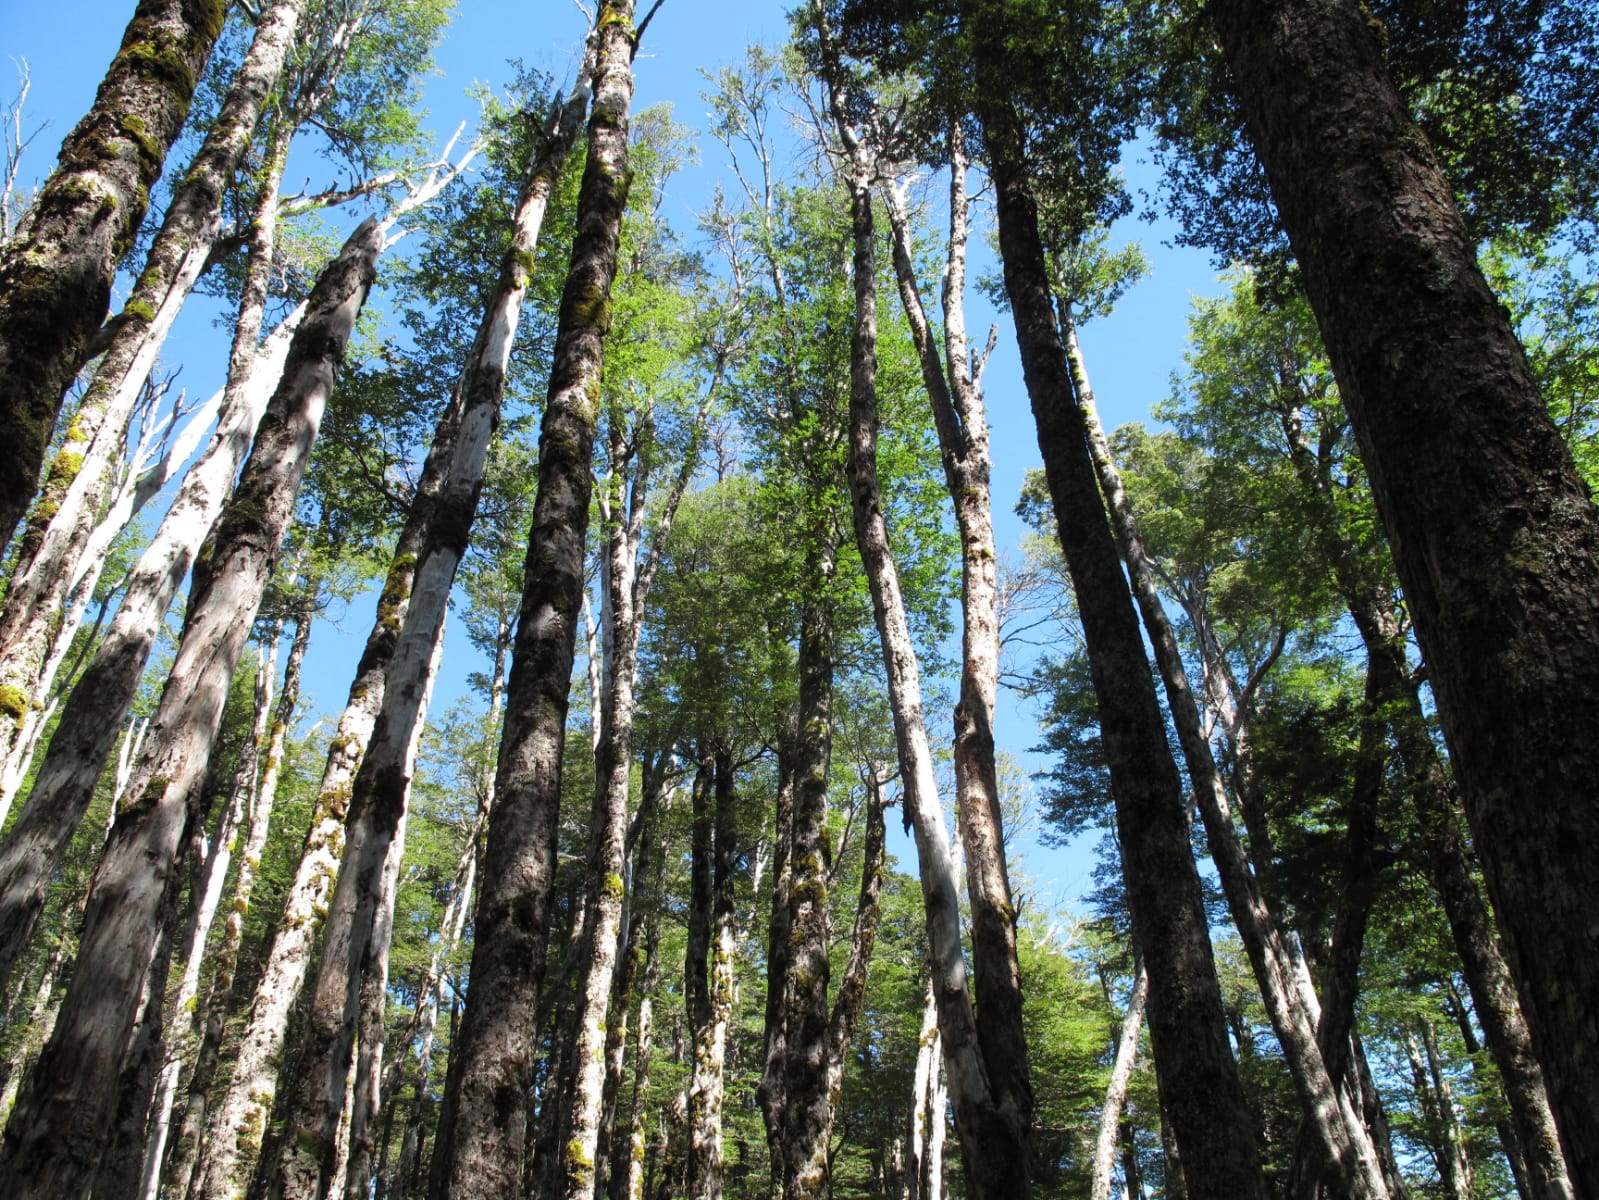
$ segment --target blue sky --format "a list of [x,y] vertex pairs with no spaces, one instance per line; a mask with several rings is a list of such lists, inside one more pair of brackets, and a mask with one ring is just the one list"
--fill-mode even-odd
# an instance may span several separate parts
[[[1125,298],[1115,315],[1088,326],[1083,334],[1085,355],[1107,427],[1143,418],[1170,389],[1170,374],[1180,366],[1190,298],[1221,291],[1205,254],[1167,247],[1173,228],[1127,220],[1114,231],[1117,241],[1140,240],[1151,260],[1152,275]],[[24,162],[24,181],[48,171],[60,141],[90,104],[101,73],[114,53],[134,0],[66,0],[50,5],[7,0],[0,28],[0,98],[16,92],[12,60],[27,59],[32,77],[24,128],[47,121]],[[467,92],[476,83],[498,88],[510,78],[509,58],[567,80],[574,72],[587,20],[574,0],[463,0],[438,54],[438,71],[425,87],[431,127],[443,138],[478,111]],[[648,30],[636,67],[636,106],[671,103],[677,120],[697,129],[706,126],[702,73],[737,62],[748,44],[778,45],[787,35],[786,5],[779,0],[750,0],[734,5],[694,0],[666,0]],[[985,380],[995,458],[994,499],[1001,550],[1015,555],[1024,528],[1011,512],[1025,472],[1040,463],[1008,317],[997,313],[974,291],[968,298],[968,324],[979,341],[992,321],[1000,326],[999,345]],[[372,601],[357,601],[331,628],[317,631],[308,686],[317,707],[330,710],[341,703],[372,612]],[[198,305],[175,332],[167,358],[185,364],[180,384],[197,393],[219,385],[227,346]],[[1071,906],[1090,886],[1088,848],[1048,849],[1030,842],[1022,847],[1041,904]],[[706,138],[700,164],[675,179],[667,198],[666,215],[687,232],[725,169],[720,145]],[[1036,723],[1032,709],[1004,696],[997,733],[1000,745],[1035,770]],[[466,672],[483,668],[462,637],[445,657],[450,667],[440,686],[440,707],[465,687]],[[1124,164],[1130,186],[1153,188],[1154,173],[1133,149]],[[903,841],[891,846],[903,869],[913,870],[912,849]],[[930,711],[930,723],[947,737],[947,716]],[[972,279],[987,266],[976,260]]]

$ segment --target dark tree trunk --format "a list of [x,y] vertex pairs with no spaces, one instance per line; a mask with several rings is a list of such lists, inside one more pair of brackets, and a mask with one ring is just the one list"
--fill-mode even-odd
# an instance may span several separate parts
[[1483,278],[1447,181],[1386,73],[1379,35],[1350,0],[1211,0],[1210,6],[1261,162],[1297,258],[1354,427],[1431,675],[1440,714],[1578,1194],[1599,1194],[1599,958],[1593,954],[1593,930],[1599,927],[1599,810],[1592,797],[1599,760],[1599,517],[1544,407],[1507,316]]
[[155,953],[160,915],[178,887],[178,849],[199,808],[199,794],[232,675],[279,552],[328,395],[336,382],[348,337],[373,281],[384,234],[371,219],[356,230],[320,278],[233,500],[224,512],[199,560],[175,664],[130,788],[131,802],[116,822],[91,888],[74,982],[31,1087],[6,1130],[0,1173],[16,1198],[74,1196],[104,1149],[105,1133],[114,1118],[115,1082]]
[[973,28],[978,105],[994,188],[1005,280],[1061,539],[1079,605],[1110,769],[1124,875],[1134,928],[1150,977],[1148,1014],[1163,1099],[1180,1148],[1189,1191],[1195,1200],[1243,1200],[1265,1194],[1252,1122],[1230,1051],[1179,778],[1170,752],[1135,610],[1099,491],[1055,319],[1018,114],[1005,98],[1007,65],[1001,33],[978,12]]
[[463,1064],[455,1090],[446,1097],[430,1191],[435,1200],[489,1194],[515,1196],[519,1188],[537,1038],[530,1026],[543,976],[568,696],[582,592],[598,390],[621,221],[628,194],[628,115],[632,92],[633,16],[632,0],[615,0],[600,7],[595,28],[598,50],[587,162],[578,197],[577,234],[562,299],[539,454],[538,485],[526,559],[526,578],[496,776],[496,805],[488,826],[471,974],[472,986],[459,1040],[453,1051]]
[[89,112],[63,143],[57,168],[43,186],[22,227],[0,255],[0,548],[4,548],[32,497],[64,393],[80,365],[85,346],[107,314],[113,276],[147,210],[149,191],[161,173],[167,151],[186,120],[195,87],[223,25],[226,7],[222,0],[141,0]]

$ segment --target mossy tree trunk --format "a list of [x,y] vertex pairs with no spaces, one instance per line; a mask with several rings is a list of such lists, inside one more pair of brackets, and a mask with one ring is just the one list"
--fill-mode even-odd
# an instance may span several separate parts
[[179,847],[198,810],[198,798],[231,678],[289,523],[324,405],[337,379],[347,340],[373,281],[384,241],[382,229],[371,219],[359,228],[320,277],[237,490],[199,559],[177,658],[130,786],[131,803],[117,821],[91,887],[73,987],[35,1079],[7,1130],[0,1170],[11,1180],[12,1196],[73,1196],[92,1173],[113,1118],[114,1084],[156,949],[160,914],[175,898]]
[[1181,783],[1165,739],[1164,723],[1147,663],[1138,621],[1099,490],[1057,329],[1027,164],[1021,118],[1008,98],[1004,32],[979,5],[962,3],[973,40],[977,108],[993,182],[1004,275],[1060,537],[1078,602],[1109,765],[1126,889],[1134,928],[1150,974],[1149,1019],[1163,1098],[1180,1147],[1190,1196],[1197,1200],[1243,1200],[1265,1194],[1251,1117],[1232,1058],[1187,824]]
[[539,456],[538,483],[526,561],[526,578],[496,776],[496,805],[489,824],[478,907],[469,999],[455,1053],[462,1068],[446,1098],[430,1191],[435,1200],[484,1194],[517,1195],[520,1183],[537,1040],[531,1025],[543,976],[568,695],[581,597],[604,339],[611,322],[610,296],[629,181],[627,133],[632,88],[633,6],[629,0],[602,4],[595,24],[596,60],[587,162],[579,190],[576,237],[562,298]]
[[255,211],[254,233],[242,288],[223,399],[211,445],[187,475],[155,535],[134,568],[107,633],[66,702],[26,802],[0,848],[0,990],[8,978],[44,903],[47,887],[89,805],[137,691],[139,680],[168,610],[205,537],[230,494],[305,310],[303,305],[292,311],[259,349],[257,344],[267,297],[286,138],[280,138],[268,155]]
[[[491,436],[498,424],[507,370],[545,212],[566,153],[575,138],[586,103],[580,91],[557,113],[524,175],[496,282],[448,409],[458,410],[457,425],[424,537],[417,540],[410,595],[386,675],[382,705],[350,791],[342,856],[325,926],[324,943],[297,1074],[296,1094],[272,1193],[291,1200],[325,1194],[340,1167],[334,1149],[360,1024],[361,996],[386,972],[387,938],[380,933],[392,923],[392,862],[407,810],[414,755],[435,673],[450,593],[477,514]],[[362,1060],[373,1060],[377,1050],[368,1037],[359,1041]],[[364,1187],[366,1171],[358,1170],[351,1184]]]
[[1209,5],[1254,144],[1298,261],[1360,448],[1424,655],[1454,765],[1578,1195],[1599,1193],[1599,963],[1591,949],[1599,918],[1599,808],[1592,802],[1599,750],[1599,516],[1537,391],[1509,318],[1476,266],[1474,246],[1443,173],[1388,76],[1379,37],[1359,5],[1331,0],[1210,0]]
[[[86,394],[77,409],[61,449],[47,474],[41,501],[20,542],[18,564],[0,621],[0,687],[24,690],[39,704],[50,681],[39,679],[52,634],[61,621],[127,438],[127,429],[170,325],[199,276],[220,231],[223,196],[251,141],[268,95],[277,87],[305,0],[276,0],[262,14],[254,38],[198,151],[178,182],[144,264]],[[8,750],[20,729],[12,727],[0,741]]]
[[64,141],[56,170],[47,179],[16,236],[0,252],[0,547],[8,543],[35,490],[63,396],[80,366],[87,342],[106,317],[113,277],[148,208],[149,193],[186,118],[197,82],[223,26],[226,8],[222,0],[141,0],[88,113]]

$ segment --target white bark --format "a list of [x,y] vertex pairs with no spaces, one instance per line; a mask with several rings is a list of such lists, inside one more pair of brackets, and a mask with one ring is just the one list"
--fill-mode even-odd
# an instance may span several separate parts
[[1111,1073],[1097,1133],[1091,1185],[1091,1200],[1109,1200],[1121,1118],[1137,1051],[1144,1009],[1148,993],[1148,976],[1141,959],[1136,962],[1134,981],[1118,1039]]

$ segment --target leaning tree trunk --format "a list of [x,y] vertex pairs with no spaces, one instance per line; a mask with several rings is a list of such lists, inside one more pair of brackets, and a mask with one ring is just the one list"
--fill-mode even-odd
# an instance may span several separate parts
[[1336,1081],[1342,1072],[1328,1066],[1323,1043],[1318,1042],[1318,1014],[1309,980],[1296,978],[1296,961],[1281,931],[1282,924],[1255,877],[1236,830],[1183,663],[1174,630],[1166,614],[1133,509],[1100,424],[1068,297],[1059,297],[1059,322],[1069,373],[1097,479],[1167,695],[1167,701],[1223,890],[1301,1100],[1316,1156],[1317,1170],[1339,1194],[1386,1200],[1387,1193],[1373,1145]]
[[537,493],[527,555],[525,585],[496,778],[496,807],[490,819],[477,914],[469,999],[457,1047],[461,1070],[444,1106],[430,1191],[436,1200],[490,1193],[513,1196],[519,1187],[537,1037],[529,1026],[542,982],[569,686],[584,573],[584,545],[591,494],[590,467],[604,339],[611,323],[610,291],[616,268],[620,225],[628,190],[627,116],[632,93],[633,11],[631,0],[615,0],[600,7],[594,32],[598,48],[587,163],[579,193],[577,231],[562,299],[540,450]]
[[1209,0],[1250,133],[1298,260],[1357,437],[1425,657],[1446,736],[1578,1194],[1599,1194],[1599,968],[1591,940],[1599,922],[1599,808],[1592,803],[1599,750],[1599,516],[1539,395],[1506,313],[1485,282],[1447,181],[1387,74],[1379,41],[1357,4],[1325,1]]
[[915,832],[947,1074],[969,1185],[977,1197],[1026,1196],[1029,1188],[1028,1123],[1020,1120],[1019,1096],[1003,1105],[988,1070],[966,975],[953,867],[922,713],[919,669],[885,523],[876,456],[878,414],[875,383],[875,244],[868,178],[860,166],[851,184],[856,315],[851,354],[850,446],[847,466],[857,542],[868,578],[888,680],[906,810]]
[[1110,1200],[1113,1168],[1127,1091],[1135,1061],[1148,990],[1148,976],[1140,957],[1135,964],[1133,985],[1117,1042],[1111,1072],[1101,1113],[1095,1147],[1091,1185],[1091,1200]]
[[[450,408],[459,410],[458,427],[425,537],[417,544],[411,593],[387,674],[381,711],[351,789],[342,858],[326,924],[320,969],[308,1017],[308,1034],[297,1074],[300,1082],[272,1193],[287,1200],[324,1195],[340,1166],[334,1152],[361,1011],[361,994],[386,972],[387,938],[379,935],[392,921],[391,859],[406,815],[414,750],[424,717],[450,594],[475,521],[491,434],[498,424],[506,373],[547,202],[585,106],[578,97],[554,115],[546,139],[524,177],[497,284],[485,311]],[[361,1058],[373,1058],[373,1048],[363,1039]],[[363,1123],[365,1105],[357,1103],[356,1122]],[[351,1185],[365,1186],[365,1170]]]
[[1375,704],[1392,730],[1419,827],[1425,865],[1446,916],[1478,1017],[1500,1075],[1523,1154],[1531,1194],[1539,1200],[1571,1200],[1574,1195],[1545,1085],[1511,976],[1471,865],[1470,854],[1461,829],[1456,791],[1427,723],[1415,681],[1410,678],[1405,632],[1378,598],[1378,591],[1366,581],[1349,547],[1336,537],[1338,517],[1328,479],[1306,435],[1299,410],[1289,405],[1280,415],[1289,454],[1304,491],[1316,507],[1316,528],[1343,599],[1367,652]]
[[[212,958],[212,980],[203,1008],[198,1011],[199,1039],[189,1080],[182,1121],[164,1169],[165,1188],[177,1200],[181,1200],[189,1194],[200,1149],[211,1088],[216,1075],[226,1019],[230,1009],[244,927],[261,858],[265,848],[277,791],[277,767],[283,755],[283,745],[298,699],[298,672],[286,672],[284,689],[270,730],[262,769],[252,795],[246,833],[221,941]],[[298,617],[288,667],[302,661],[308,645],[312,614],[304,610]]]
[[226,7],[220,0],[141,0],[90,110],[64,142],[56,169],[44,184],[19,232],[0,252],[0,546],[6,545],[34,493],[64,393],[79,368],[88,340],[106,317],[113,277],[147,210],[149,193],[186,118],[194,90],[224,23]]
[[370,219],[357,230],[320,278],[237,490],[200,558],[177,658],[130,790],[135,799],[115,825],[93,884],[72,988],[34,1081],[7,1129],[0,1169],[12,1176],[15,1197],[73,1196],[91,1174],[113,1116],[114,1082],[155,950],[161,912],[174,901],[178,848],[194,811],[232,675],[286,530],[326,399],[335,384],[350,331],[375,277],[384,232]]
[[278,140],[268,154],[232,344],[227,381],[211,445],[187,475],[155,535],[135,566],[106,636],[66,703],[26,802],[0,849],[0,990],[4,985],[43,905],[47,886],[87,809],[138,688],[139,681],[168,609],[202,542],[228,497],[283,367],[293,334],[304,317],[305,305],[297,306],[258,350],[257,343],[266,304],[286,140]]
[[[1062,543],[1079,605],[1110,770],[1123,867],[1136,938],[1150,974],[1149,1020],[1163,1096],[1176,1134],[1190,1194],[1195,1200],[1240,1200],[1265,1194],[1252,1120],[1231,1056],[1178,773],[1171,757],[1138,622],[1096,481],[1054,317],[1018,114],[1006,98],[1004,42],[992,25],[974,29],[980,117],[990,158],[1006,284]],[[962,10],[980,23],[984,16],[965,3]]]
[[[251,142],[266,99],[278,84],[305,0],[276,0],[262,15],[252,43],[199,150],[177,184],[162,223],[95,375],[77,410],[62,448],[48,473],[36,518],[19,543],[18,571],[9,588],[0,629],[0,691],[26,693],[43,703],[39,674],[53,630],[60,620],[126,438],[127,427],[171,322],[197,280],[220,231],[223,195]],[[9,751],[19,728],[0,733],[0,746]]]

